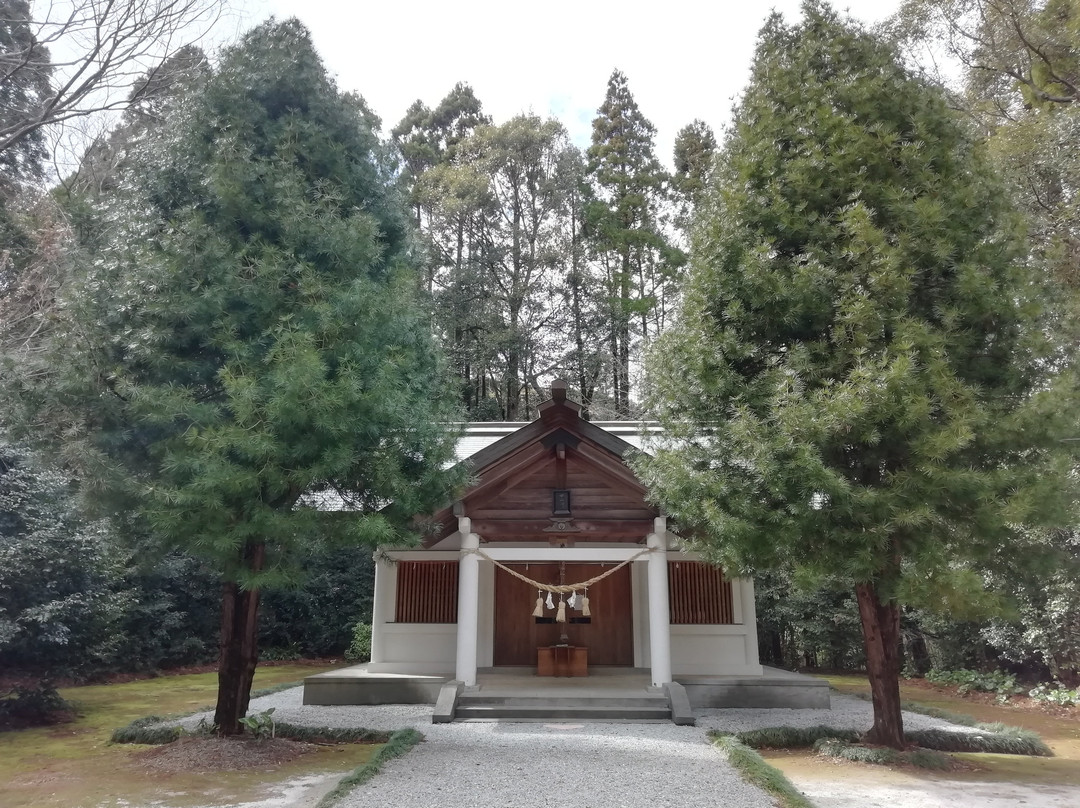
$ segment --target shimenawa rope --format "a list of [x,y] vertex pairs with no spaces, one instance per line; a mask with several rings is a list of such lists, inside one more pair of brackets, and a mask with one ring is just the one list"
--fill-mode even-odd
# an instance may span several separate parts
[[624,566],[649,553],[650,549],[646,548],[621,562],[615,566],[592,578],[580,583],[570,584],[546,584],[535,581],[494,559],[481,550],[477,549],[467,549],[463,552],[475,554],[491,562],[499,568],[537,589],[558,594],[568,594],[578,590],[586,589],[609,576]]

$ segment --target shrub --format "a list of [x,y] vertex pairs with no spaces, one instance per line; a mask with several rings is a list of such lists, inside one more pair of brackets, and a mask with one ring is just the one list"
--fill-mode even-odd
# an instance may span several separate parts
[[16,685],[5,694],[0,696],[0,728],[9,728],[45,725],[69,719],[74,712],[74,706],[65,700],[49,682],[40,682],[33,685],[26,686]]
[[267,710],[240,718],[239,723],[256,739],[261,740],[275,737],[275,724],[272,715],[276,708],[269,708]]
[[355,625],[352,641],[345,653],[346,660],[356,662],[365,662],[370,661],[372,629],[370,620],[361,620]]
[[1065,706],[1073,706],[1080,705],[1080,688],[1074,689],[1067,689],[1060,683],[1055,683],[1053,688],[1046,684],[1041,684],[1029,691],[1028,695],[1037,701]]
[[1019,694],[1024,690],[1017,686],[1016,677],[1011,674],[999,671],[982,672],[964,669],[950,671],[932,670],[927,673],[925,679],[936,684],[956,685],[960,694],[965,694],[971,691],[990,692],[1006,698],[1011,695]]

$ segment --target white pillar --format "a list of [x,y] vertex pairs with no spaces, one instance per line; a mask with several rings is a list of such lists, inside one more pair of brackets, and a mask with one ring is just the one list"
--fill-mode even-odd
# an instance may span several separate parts
[[666,524],[666,517],[661,516],[654,519],[654,532],[647,536],[647,545],[651,551],[648,557],[648,589],[650,634],[649,638],[652,685],[657,688],[671,681],[670,622]]
[[468,517],[460,516],[458,521],[461,538],[461,548],[459,565],[456,665],[456,679],[471,687],[476,685],[479,590],[479,556],[467,551],[479,548],[479,536],[471,531],[471,521]]
[[742,621],[745,632],[745,644],[746,664],[751,667],[760,665],[756,617],[755,597],[753,580],[747,577],[739,579],[742,611]]
[[372,618],[372,629],[370,663],[381,663],[386,661],[383,645],[383,635],[386,624],[393,618],[393,599],[390,595],[390,575],[396,575],[396,570],[382,560],[380,553],[376,552],[374,556],[375,567]]

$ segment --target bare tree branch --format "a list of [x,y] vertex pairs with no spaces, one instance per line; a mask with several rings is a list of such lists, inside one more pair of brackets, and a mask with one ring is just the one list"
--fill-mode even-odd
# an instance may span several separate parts
[[157,77],[163,63],[181,47],[202,40],[224,14],[228,0],[71,0],[49,4],[30,4],[22,0],[0,0],[3,17],[0,26],[19,27],[24,35],[0,52],[0,89],[21,84],[32,84],[48,76],[47,88],[36,101],[17,111],[7,110],[0,120],[0,153],[9,150],[34,133],[52,125],[101,113],[125,109],[140,98]]

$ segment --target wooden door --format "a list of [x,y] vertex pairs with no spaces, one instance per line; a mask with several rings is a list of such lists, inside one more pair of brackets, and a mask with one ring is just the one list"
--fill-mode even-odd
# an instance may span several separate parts
[[[493,663],[497,666],[535,666],[537,647],[554,645],[565,640],[568,644],[587,647],[589,666],[633,666],[632,609],[630,569],[628,564],[589,589],[591,616],[585,623],[579,608],[566,610],[568,622],[563,624],[554,623],[555,609],[544,609],[544,619],[539,621],[532,616],[538,591],[496,567]],[[507,564],[537,582],[558,583],[560,579],[560,563]],[[583,581],[595,576],[611,566],[595,563],[565,564],[563,579],[568,583]],[[557,606],[559,597],[552,595]]]

